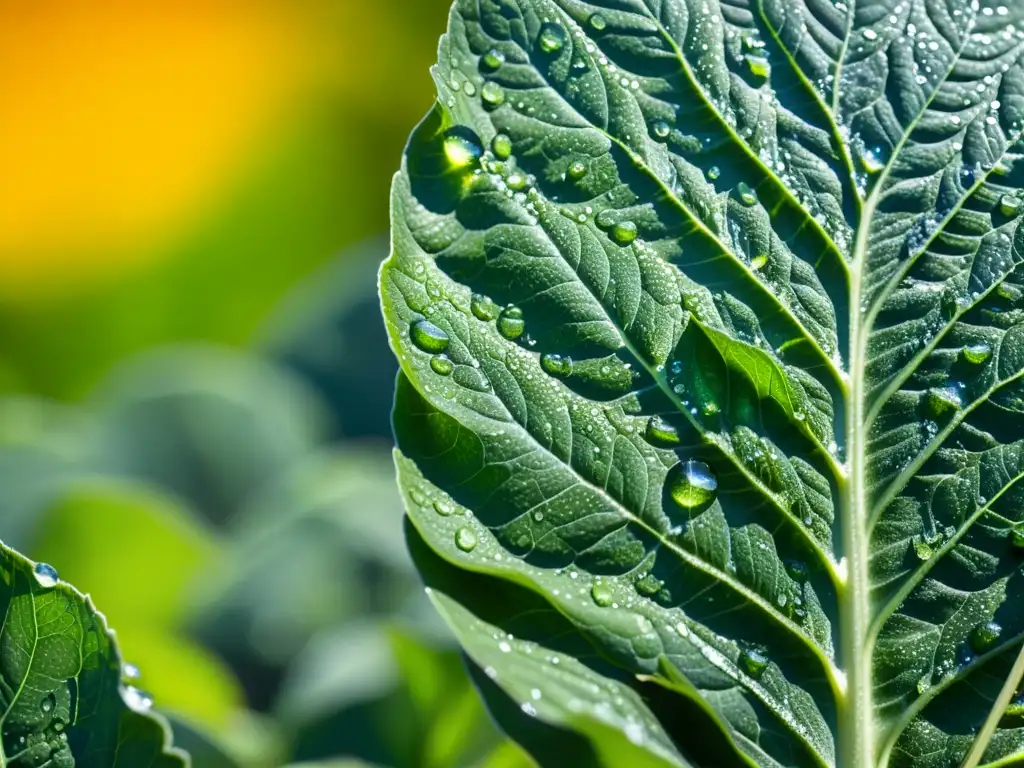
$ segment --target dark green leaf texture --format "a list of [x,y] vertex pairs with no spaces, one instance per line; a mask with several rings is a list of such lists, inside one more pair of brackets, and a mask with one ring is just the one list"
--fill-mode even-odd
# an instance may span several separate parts
[[[996,723],[975,746],[981,765],[1024,760],[1024,704],[1012,672],[1024,633],[1024,233],[1021,229],[1024,5],[988,0],[457,0],[433,70],[438,103],[413,134],[393,189],[393,250],[379,277],[384,314],[400,369],[395,414],[399,475],[410,521],[431,551],[465,575],[516,584],[543,604],[522,616],[485,615],[457,589],[436,600],[473,660],[496,671],[494,682],[513,702],[524,698],[520,679],[546,676],[499,646],[513,619],[536,635],[552,612],[581,643],[572,657],[595,679],[574,718],[622,695],[657,735],[636,743],[655,764],[790,766],[957,766],[986,722]],[[600,740],[565,714],[536,711],[536,720]],[[677,711],[691,713],[700,730],[673,725]],[[549,761],[550,741],[525,746]]]
[[53,582],[48,566],[37,569],[19,554],[0,544],[0,601],[4,618],[0,632],[0,765],[21,768],[184,768],[190,763],[186,754],[170,747],[170,734],[165,724],[147,711],[149,703],[145,695],[122,683],[122,663],[112,633],[89,599],[64,582]]

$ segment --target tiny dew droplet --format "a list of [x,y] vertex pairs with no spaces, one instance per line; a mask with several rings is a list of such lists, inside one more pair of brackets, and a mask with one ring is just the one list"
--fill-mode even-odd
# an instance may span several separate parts
[[45,588],[50,588],[56,586],[59,580],[59,576],[57,570],[51,565],[44,563],[38,563],[33,567],[33,572],[36,580],[39,585]]
[[492,321],[498,317],[500,311],[498,306],[492,299],[482,294],[473,294],[471,301],[471,310],[474,316],[478,319],[487,322]]
[[990,345],[986,343],[981,343],[970,345],[963,347],[963,356],[966,361],[973,364],[981,364],[985,362],[990,358],[992,351]]
[[1015,196],[1008,194],[1004,194],[1000,200],[1000,210],[1003,215],[1008,216],[1012,216],[1016,214],[1019,208],[1019,199]]
[[613,594],[609,588],[601,584],[594,584],[591,589],[591,596],[594,603],[600,607],[607,607],[611,605],[613,601]]
[[457,126],[447,129],[444,140],[444,153],[450,164],[457,169],[467,168],[478,162],[483,153],[483,149],[480,139],[472,130],[462,126]]
[[751,260],[750,266],[753,271],[758,271],[764,267],[768,262],[768,254],[760,254]]
[[550,22],[546,22],[541,28],[538,38],[539,47],[546,53],[555,53],[559,51],[564,47],[567,38],[565,31],[560,24]]
[[756,193],[746,182],[740,182],[737,186],[737,194],[740,200],[744,205],[751,206],[755,205],[759,201]]
[[130,685],[125,687],[123,694],[123,698],[126,704],[133,710],[139,712],[144,712],[149,710],[153,704],[153,698],[151,694],[135,687]]
[[655,415],[650,418],[647,424],[646,433],[647,440],[653,444],[660,447],[673,447],[679,445],[680,441],[680,437],[676,428],[660,416]]
[[491,149],[496,158],[502,160],[506,160],[512,155],[513,147],[510,137],[503,133],[498,133],[492,140],[491,145]]
[[491,108],[496,108],[505,102],[505,95],[504,91],[500,85],[493,81],[488,81],[481,87],[481,98],[484,104]]
[[635,241],[637,234],[637,227],[635,223],[631,221],[621,221],[613,225],[611,232],[611,236],[614,241],[620,245],[628,245]]
[[442,499],[436,499],[432,506],[439,516],[450,516],[454,510],[453,506],[448,502]]
[[459,550],[467,553],[471,551],[477,546],[478,540],[476,535],[471,528],[463,527],[458,530],[455,535],[455,543]]
[[550,375],[560,377],[566,377],[572,374],[573,366],[573,362],[571,357],[552,353],[546,353],[541,356],[541,367]]
[[691,459],[676,466],[670,480],[670,494],[677,504],[686,509],[692,509],[701,507],[712,502],[716,498],[718,484],[716,476],[706,463]]
[[581,180],[587,173],[587,165],[583,162],[578,160],[572,162],[567,169],[568,176],[574,180]]
[[522,310],[517,307],[509,307],[502,310],[499,315],[497,321],[497,328],[500,334],[505,338],[511,340],[519,338],[525,330],[525,322],[523,318]]
[[671,132],[671,126],[664,120],[659,119],[653,122],[651,129],[655,137],[662,140],[668,138]]
[[480,60],[481,68],[487,71],[492,72],[500,68],[505,63],[505,55],[496,49],[491,49],[482,56]]
[[452,362],[447,356],[442,354],[433,356],[430,361],[430,366],[433,371],[440,375],[447,376],[452,373],[454,366]]
[[994,621],[980,623],[972,629],[970,636],[970,643],[973,650],[978,653],[982,653],[989,649],[998,640],[1002,633],[1002,629],[1001,625]]
[[770,661],[766,651],[763,647],[751,645],[746,647],[740,652],[739,659],[740,664],[745,672],[750,676],[756,679],[760,678],[768,667]]
[[717,180],[720,176],[721,172],[719,166],[712,166],[707,170],[706,175],[709,180],[713,181]]
[[450,339],[447,333],[426,319],[420,319],[413,322],[410,327],[410,335],[413,342],[419,349],[425,352],[440,353],[448,349]]
[[592,29],[599,32],[604,31],[607,27],[607,21],[604,16],[599,13],[594,13],[589,18],[589,24]]

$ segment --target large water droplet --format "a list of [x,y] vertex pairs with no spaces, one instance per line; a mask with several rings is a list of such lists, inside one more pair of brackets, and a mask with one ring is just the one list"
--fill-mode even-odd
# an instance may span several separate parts
[[459,550],[467,553],[473,550],[477,545],[478,541],[477,536],[471,528],[463,527],[458,530],[455,535],[455,543]]
[[915,539],[913,543],[916,555],[920,561],[927,561],[934,555],[934,551],[931,545],[926,541],[919,539]]
[[737,194],[739,199],[744,205],[751,206],[755,205],[758,201],[758,197],[754,189],[744,182],[740,182],[736,188]]
[[611,590],[607,587],[601,584],[594,584],[591,589],[591,596],[595,604],[601,607],[607,607],[611,605],[613,601],[613,595]]
[[450,341],[448,334],[443,330],[426,319],[420,319],[413,322],[410,327],[410,337],[414,344],[422,351],[434,353],[441,353],[448,348]]
[[765,78],[770,76],[771,66],[768,60],[762,56],[751,54],[745,56],[749,70],[754,77]]
[[571,357],[552,353],[545,353],[541,358],[541,366],[548,374],[558,377],[566,377],[572,374],[573,366],[573,362]]
[[505,62],[505,55],[496,49],[491,49],[482,56],[480,60],[480,67],[486,71],[493,72],[500,68]]
[[488,297],[482,294],[473,294],[471,300],[471,310],[474,316],[479,319],[486,322],[492,321],[498,317],[500,309],[496,303]]
[[628,245],[635,241],[638,233],[637,226],[633,221],[620,221],[613,225],[610,232],[612,238],[618,245]]
[[981,364],[987,361],[992,354],[992,350],[989,344],[985,343],[970,345],[963,347],[963,356],[966,361],[973,364]]
[[128,681],[135,681],[141,679],[141,671],[137,665],[128,662],[125,662],[122,666],[122,678]]
[[443,376],[447,376],[451,374],[454,368],[454,364],[447,356],[442,354],[433,356],[430,361],[431,369],[436,373]]
[[654,136],[659,139],[663,140],[668,138],[671,132],[671,126],[664,120],[659,119],[652,122],[651,130]]
[[760,678],[767,668],[770,662],[766,649],[760,646],[751,645],[742,649],[739,656],[739,662],[744,671],[750,676],[756,679]]
[[463,126],[457,126],[447,130],[444,140],[444,153],[449,163],[454,167],[460,169],[470,167],[478,162],[483,153],[482,143],[477,135],[471,130]]
[[123,697],[126,704],[133,710],[139,712],[145,712],[152,708],[153,702],[153,698],[151,694],[133,686],[126,686],[124,690]]
[[455,509],[450,503],[443,499],[435,499],[432,505],[438,515],[446,517],[451,515]]
[[481,89],[481,98],[485,106],[492,108],[496,108],[505,102],[505,94],[503,88],[497,83],[493,81],[487,81]]
[[1020,202],[1017,197],[1009,194],[1004,194],[1000,200],[1000,210],[1003,215],[1008,216],[1012,216],[1016,214],[1019,208]]
[[44,563],[38,563],[33,567],[33,572],[36,580],[39,585],[45,588],[51,588],[57,585],[59,581],[59,576],[57,570],[51,565]]
[[503,133],[498,133],[492,140],[491,145],[491,149],[496,158],[502,160],[506,160],[512,155],[513,147],[510,137]]
[[994,621],[980,623],[972,629],[970,636],[970,643],[973,650],[977,653],[983,653],[992,647],[1000,637],[1003,631],[1001,625]]
[[677,504],[686,509],[692,509],[701,507],[712,502],[716,496],[718,484],[716,476],[705,462],[690,459],[676,466],[670,479],[670,494]]
[[679,445],[680,441],[680,437],[676,427],[668,422],[660,416],[655,415],[650,418],[647,424],[646,433],[647,440],[656,446],[663,447],[673,447]]
[[520,337],[525,330],[525,321],[523,318],[522,310],[517,307],[507,307],[500,312],[497,321],[497,328],[500,334],[505,338],[510,340],[514,340]]
[[929,417],[934,418],[959,410],[962,406],[961,394],[953,387],[943,387],[929,389],[925,396],[924,403],[925,412]]
[[589,24],[592,29],[598,32],[604,31],[607,27],[607,21],[604,16],[599,13],[594,13],[589,18]]
[[538,44],[542,51],[546,53],[555,53],[561,50],[565,45],[567,38],[565,30],[561,25],[551,22],[546,22],[541,28],[538,38]]
[[577,181],[583,178],[587,173],[587,165],[583,162],[578,160],[572,162],[567,169],[567,173],[570,178]]
[[785,561],[784,565],[788,575],[795,581],[799,583],[805,582],[809,579],[810,571],[809,567],[803,561],[790,559]]
[[617,211],[611,208],[607,208],[600,211],[595,218],[595,222],[601,229],[609,229],[619,220],[619,215]]

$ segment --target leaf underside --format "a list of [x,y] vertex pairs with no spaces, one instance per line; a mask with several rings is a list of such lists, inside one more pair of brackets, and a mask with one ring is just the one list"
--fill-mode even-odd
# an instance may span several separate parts
[[[428,556],[417,560],[436,601],[473,662],[516,707],[491,706],[514,736],[523,717],[574,737],[524,744],[545,765],[551,749],[586,743],[589,764],[620,764],[638,749],[651,765],[957,766],[987,721],[996,727],[978,746],[981,765],[1004,765],[1024,756],[1024,707],[1009,676],[1024,636],[1024,283],[1019,130],[1024,123],[1024,4],[973,0],[457,0],[433,72],[439,100],[411,137],[392,195],[393,253],[381,269],[380,292],[391,343],[401,365],[394,418],[399,479],[416,542],[459,576],[434,585]],[[473,597],[481,590],[505,590],[497,604]],[[1011,692],[1010,705],[992,712],[1000,692]]]
[[170,733],[164,721],[149,713],[147,696],[122,684],[122,663],[112,632],[107,628],[105,619],[93,606],[90,599],[63,582],[49,582],[50,570],[37,577],[32,563],[0,543],[0,610],[3,616],[0,635],[0,765],[21,768],[187,768],[188,756],[170,746]]

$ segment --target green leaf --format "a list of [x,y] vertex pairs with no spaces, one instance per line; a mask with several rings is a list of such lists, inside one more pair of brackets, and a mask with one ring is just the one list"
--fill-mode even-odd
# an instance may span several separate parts
[[33,564],[8,547],[0,545],[0,598],[4,619],[0,634],[0,763],[11,766],[117,768],[188,766],[188,755],[170,747],[170,733],[165,723],[149,712],[150,700],[138,690],[122,682],[122,661],[113,635],[89,598],[60,580],[50,565]]
[[664,729],[681,755],[706,733],[719,734],[704,764],[957,766],[970,752],[986,765],[1024,759],[1024,725],[1014,664],[1024,639],[1021,586],[1024,545],[1024,233],[1021,228],[1024,6],[992,0],[891,0],[834,3],[809,0],[456,0],[433,73],[439,100],[412,135],[392,192],[392,253],[379,274],[384,317],[401,368],[394,416],[400,480],[410,520],[431,550],[472,579],[485,575],[535,592],[630,688],[660,691],[651,710],[664,727],[676,701],[708,724],[700,731]]

